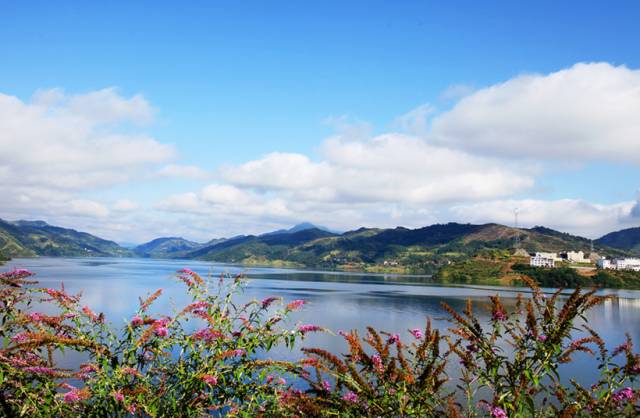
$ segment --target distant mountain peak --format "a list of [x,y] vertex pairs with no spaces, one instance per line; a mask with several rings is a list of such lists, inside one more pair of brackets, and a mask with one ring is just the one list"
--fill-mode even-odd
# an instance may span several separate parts
[[308,222],[301,222],[288,229],[280,229],[275,231],[264,233],[259,236],[267,236],[281,234],[290,234],[306,230],[316,229],[327,232],[334,232],[329,229],[323,226],[319,226]]
[[50,226],[47,222],[40,220],[17,220],[19,221],[11,222],[11,223],[15,225],[21,226],[42,227]]

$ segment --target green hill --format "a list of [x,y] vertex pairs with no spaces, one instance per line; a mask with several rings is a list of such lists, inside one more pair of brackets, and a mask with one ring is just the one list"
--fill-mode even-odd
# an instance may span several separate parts
[[636,227],[613,232],[605,235],[597,240],[595,241],[601,244],[620,249],[630,251],[636,254],[640,254],[640,227]]
[[[590,240],[542,227],[527,229],[516,229],[496,224],[474,225],[470,224],[448,223],[413,229],[400,227],[392,229],[369,229],[365,228],[338,234],[314,228],[292,233],[269,234],[261,236],[241,236],[217,244],[206,246],[185,254],[188,258],[235,263],[295,266],[328,269],[396,272],[401,273],[434,273],[443,266],[467,260],[482,251],[491,250],[507,250],[512,248],[516,235],[518,235],[523,249],[531,252],[540,251],[553,251],[582,250],[589,253],[591,244]],[[601,255],[620,255],[622,251],[598,245],[596,249]]]
[[36,256],[111,256],[118,257],[129,256],[133,253],[123,248],[114,242],[102,239],[90,234],[70,229],[52,226],[42,221],[24,221],[8,222],[0,219],[0,255],[5,257]]

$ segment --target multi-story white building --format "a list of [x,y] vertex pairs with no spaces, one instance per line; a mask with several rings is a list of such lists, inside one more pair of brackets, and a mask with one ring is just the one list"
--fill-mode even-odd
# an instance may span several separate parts
[[555,258],[547,256],[550,253],[537,253],[532,257],[530,259],[530,265],[534,267],[547,267],[551,268],[555,267]]
[[620,259],[614,260],[615,265],[618,270],[629,270],[640,271],[640,259],[638,258],[626,258],[624,259]]
[[604,269],[629,270],[640,271],[640,258],[629,258],[609,260],[603,258],[597,262],[597,267]]

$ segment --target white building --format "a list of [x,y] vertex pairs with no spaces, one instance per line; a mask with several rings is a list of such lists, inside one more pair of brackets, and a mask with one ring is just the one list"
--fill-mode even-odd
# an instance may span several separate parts
[[562,260],[560,256],[556,253],[550,252],[538,252],[534,255],[536,256],[553,259],[555,261],[560,261]]
[[625,258],[623,259],[618,259],[610,260],[604,259],[598,260],[597,265],[599,268],[606,269],[625,270],[629,270],[640,271],[640,258]]
[[569,262],[578,263],[590,263],[590,259],[589,258],[585,258],[585,255],[583,251],[579,251],[575,252],[574,251],[570,251],[566,253],[566,257]]
[[549,253],[537,253],[532,257],[530,259],[530,265],[534,267],[547,267],[551,268],[555,267],[555,259],[546,255]]
[[640,259],[636,258],[626,258],[624,259],[618,259],[614,260],[615,265],[617,270],[629,270],[640,271]]

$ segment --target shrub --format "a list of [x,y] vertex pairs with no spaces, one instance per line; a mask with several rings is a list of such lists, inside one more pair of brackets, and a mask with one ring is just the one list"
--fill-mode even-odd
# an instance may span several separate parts
[[[292,347],[308,333],[324,330],[314,325],[299,325],[291,331],[282,325],[289,313],[302,307],[303,300],[285,304],[275,297],[236,305],[234,295],[241,290],[245,279],[222,277],[215,284],[186,269],[178,274],[192,300],[188,305],[166,316],[150,315],[150,307],[161,294],[160,289],[141,302],[136,314],[119,331],[82,303],[79,295],[70,295],[63,289],[36,288],[29,271],[17,270],[0,275],[0,336],[4,339],[0,355],[0,411],[7,416],[222,416],[295,416],[342,417],[443,416],[459,417],[636,416],[640,415],[639,393],[634,386],[640,370],[640,358],[634,353],[631,338],[610,352],[596,332],[583,324],[585,312],[606,298],[576,289],[567,299],[561,299],[559,291],[547,297],[532,280],[528,282],[533,294],[527,300],[519,295],[514,308],[508,312],[497,295],[491,298],[491,317],[487,324],[477,319],[470,301],[461,313],[445,305],[451,326],[444,335],[428,321],[424,329],[408,330],[408,343],[399,335],[368,328],[364,339],[355,331],[339,333],[348,345],[348,353],[336,354],[317,348],[303,348],[304,358],[294,363],[265,358],[274,346]],[[560,364],[571,361],[577,351],[594,355],[601,376],[589,389],[574,381],[567,385],[560,378]],[[87,354],[89,360],[74,370],[61,369],[54,360],[58,354],[73,350]],[[37,311],[39,304],[54,305],[55,313],[47,314]],[[186,321],[200,325],[192,332]],[[298,379],[296,387],[286,382]]]
[[[200,416],[204,413],[218,411],[227,415],[267,407],[282,385],[279,380],[271,381],[267,376],[295,371],[296,366],[289,363],[256,359],[258,354],[280,344],[292,347],[296,339],[304,335],[305,329],[292,332],[281,327],[280,323],[293,310],[300,307],[298,302],[283,306],[280,300],[272,298],[237,306],[231,298],[242,286],[242,278],[221,278],[217,286],[212,286],[191,270],[182,270],[179,275],[192,299],[192,303],[170,316],[152,316],[148,312],[151,305],[161,293],[160,289],[145,300],[141,300],[139,309],[118,337],[100,314],[81,304],[79,295],[68,295],[64,290],[33,288],[26,286],[34,283],[26,280],[30,273],[21,269],[2,275],[2,304],[0,336],[5,340],[0,355],[0,385],[2,389],[2,409],[8,416],[118,416],[124,414],[156,416]],[[55,352],[69,350],[86,353],[91,360],[76,370],[65,370],[57,367],[53,360]],[[32,311],[32,302],[37,300],[55,305],[60,312],[54,316]],[[195,319],[202,327],[191,334],[185,329],[186,321]]]

